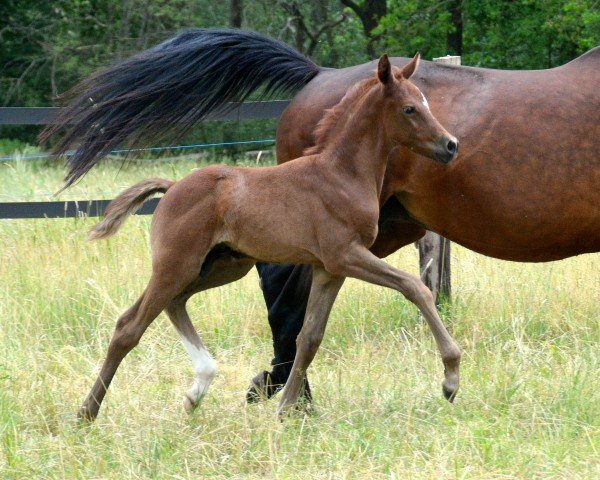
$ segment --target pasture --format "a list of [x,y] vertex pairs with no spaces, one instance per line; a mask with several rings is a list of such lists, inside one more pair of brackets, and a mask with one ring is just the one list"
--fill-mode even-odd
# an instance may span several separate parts
[[[443,317],[463,351],[461,388],[453,405],[441,396],[442,365],[431,334],[413,306],[394,292],[355,281],[347,281],[335,305],[322,348],[309,371],[315,402],[314,413],[278,422],[275,415],[277,400],[247,407],[244,393],[253,374],[266,367],[271,358],[271,338],[255,271],[238,283],[193,297],[189,311],[220,371],[202,406],[189,418],[182,409],[182,399],[193,378],[192,366],[169,320],[162,314],[119,369],[95,425],[78,427],[74,416],[96,376],[118,315],[131,305],[145,285],[150,269],[148,241],[149,217],[131,217],[114,239],[87,244],[84,237],[97,219],[34,220],[5,220],[0,223],[0,478],[350,478],[598,478],[600,474],[600,274],[599,253],[541,265],[500,262],[453,246],[453,304],[443,310]],[[199,165],[195,160],[171,162],[136,162],[121,169],[119,162],[105,162],[59,199],[108,198],[136,181],[153,176],[180,178]],[[40,162],[19,162],[0,165],[3,194],[28,195],[57,191],[64,171]],[[387,259],[396,266],[417,274],[417,250],[409,247]]]

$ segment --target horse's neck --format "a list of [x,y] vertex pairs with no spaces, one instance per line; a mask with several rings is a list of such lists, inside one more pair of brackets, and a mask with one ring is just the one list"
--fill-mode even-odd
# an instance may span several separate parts
[[393,146],[386,136],[381,114],[377,104],[366,101],[354,111],[350,111],[341,120],[344,126],[336,137],[323,152],[328,164],[335,168],[337,173],[355,179],[360,186],[371,190],[379,197],[382,187],[388,156]]

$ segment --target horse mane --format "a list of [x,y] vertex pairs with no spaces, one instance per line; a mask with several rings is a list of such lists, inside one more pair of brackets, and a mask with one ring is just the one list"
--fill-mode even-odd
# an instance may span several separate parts
[[347,90],[344,96],[336,105],[329,109],[326,109],[323,116],[313,131],[313,137],[315,141],[314,145],[305,149],[303,153],[304,156],[317,154],[322,152],[327,144],[335,127],[342,116],[346,111],[350,105],[354,104],[355,100],[361,97],[373,86],[378,82],[377,78],[373,77],[368,78],[356,83]]

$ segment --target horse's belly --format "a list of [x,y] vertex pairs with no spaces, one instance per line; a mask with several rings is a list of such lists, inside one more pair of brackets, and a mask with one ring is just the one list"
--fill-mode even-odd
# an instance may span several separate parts
[[541,262],[557,260],[585,253],[600,252],[600,232],[588,233],[582,229],[578,231],[559,229],[555,231],[537,231],[526,224],[514,223],[513,225],[514,230],[507,232],[495,227],[482,224],[477,232],[470,232],[459,225],[455,228],[448,229],[443,235],[469,249],[488,256],[505,260],[525,262]]
[[428,210],[428,205],[421,205],[411,209],[409,201],[407,209],[412,216],[426,227],[474,251],[489,256],[507,260],[536,262],[556,260],[579,254],[600,251],[600,218],[596,213],[595,218],[583,216],[574,211],[566,214],[562,212],[552,212],[551,208],[534,212],[501,209],[492,202],[481,202],[467,203],[448,209],[432,208]]
[[275,238],[269,237],[268,241],[264,236],[258,235],[245,234],[231,242],[232,247],[259,261],[278,264],[321,264],[320,260],[312,253],[310,245],[303,246],[301,241],[284,238]]
[[560,169],[556,169],[554,178],[543,179],[540,174],[516,170],[494,174],[478,172],[474,169],[466,173],[449,171],[447,175],[422,178],[404,192],[398,194],[398,198],[413,218],[425,226],[470,249],[489,256],[513,261],[549,261],[584,253],[600,251],[600,192],[594,185],[593,172],[580,176],[578,182],[561,180]]

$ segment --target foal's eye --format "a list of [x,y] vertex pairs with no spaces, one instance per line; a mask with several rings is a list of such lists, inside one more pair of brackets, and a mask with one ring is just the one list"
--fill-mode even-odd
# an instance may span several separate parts
[[415,112],[415,108],[411,106],[406,106],[402,108],[404,109],[403,110],[404,114],[409,115],[411,115]]

